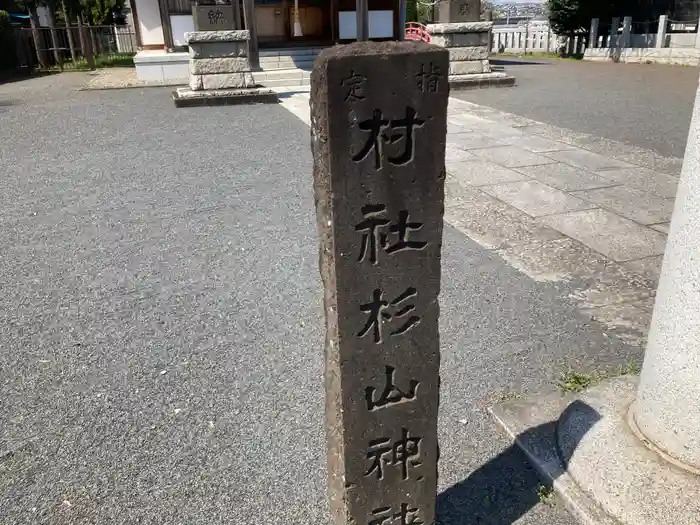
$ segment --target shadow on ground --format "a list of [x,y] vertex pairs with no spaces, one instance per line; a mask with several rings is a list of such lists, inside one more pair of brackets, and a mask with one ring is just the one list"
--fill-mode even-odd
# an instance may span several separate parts
[[[512,525],[541,501],[538,489],[541,485],[551,488],[551,484],[542,482],[535,471],[528,463],[527,458],[516,443],[527,443],[538,448],[556,450],[556,421],[552,421],[530,429],[517,436],[515,442],[507,449],[476,470],[467,478],[439,494],[437,498],[436,525],[473,525],[477,524],[500,525]],[[583,415],[580,419],[583,423],[576,436],[578,443],[600,417],[594,409],[580,401],[574,401],[568,409],[575,409]],[[566,469],[561,461],[554,477],[558,478]]]
[[515,66],[524,65],[534,65],[549,66],[553,63],[546,61],[536,61],[525,59],[518,59],[515,57],[511,58],[490,58],[491,65]]
[[[0,85],[7,84],[24,81],[40,77],[52,75],[59,74],[59,72],[49,71],[34,71],[30,72],[22,71],[13,71],[11,72],[0,72]],[[1,101],[0,105],[2,105]]]

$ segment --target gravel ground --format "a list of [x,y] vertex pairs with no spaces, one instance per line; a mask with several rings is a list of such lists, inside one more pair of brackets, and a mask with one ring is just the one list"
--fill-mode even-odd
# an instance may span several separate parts
[[564,60],[494,59],[493,64],[505,67],[506,71],[516,77],[517,87],[510,89],[494,89],[453,93],[452,96],[579,132],[588,133],[653,150],[665,156],[683,157],[694,99],[698,83],[698,68],[644,64],[619,64]]
[[102,89],[114,89],[140,87],[171,85],[176,86],[182,85],[182,83],[172,83],[174,84],[149,82],[136,79],[136,68],[116,67],[114,68],[108,68],[97,70],[87,74],[89,79],[82,88],[87,90]]
[[[77,92],[81,74],[65,74],[0,86],[0,115],[3,125],[2,181],[0,287],[0,524],[153,524],[326,523],[322,371],[322,312],[307,126],[277,105],[175,110],[167,89]],[[441,525],[574,524],[561,505],[540,505],[535,473],[494,424],[484,408],[504,397],[549,391],[563,367],[609,371],[642,351],[624,345],[599,325],[580,316],[566,286],[533,282],[452,228],[445,229],[441,332],[443,358],[440,427],[441,451],[439,509]]]

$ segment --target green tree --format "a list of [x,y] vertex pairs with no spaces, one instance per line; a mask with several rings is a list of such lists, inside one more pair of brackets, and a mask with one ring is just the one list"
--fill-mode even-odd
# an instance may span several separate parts
[[611,1],[599,0],[548,0],[547,6],[549,14],[550,25],[555,33],[563,35],[589,30],[592,18],[599,18],[603,23],[615,16],[625,16],[632,13],[623,12],[629,8],[630,0],[615,0]]

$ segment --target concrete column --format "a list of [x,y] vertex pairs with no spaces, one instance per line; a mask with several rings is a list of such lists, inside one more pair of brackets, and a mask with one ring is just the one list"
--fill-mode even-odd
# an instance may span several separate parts
[[698,21],[697,27],[696,31],[697,31],[696,35],[695,46],[696,48],[700,48],[700,21]]
[[661,15],[659,19],[658,27],[655,46],[657,48],[664,48],[665,46],[667,32],[668,22],[668,15]]
[[636,424],[645,437],[666,453],[685,464],[700,470],[700,321],[700,215],[700,88],[696,96],[688,141],[660,278],[637,397],[633,409]]
[[613,17],[611,23],[610,36],[610,40],[608,46],[609,48],[617,47],[618,43],[618,33],[620,21],[619,17]]
[[594,18],[591,20],[591,24],[589,36],[588,47],[592,49],[598,47],[598,40],[599,22],[599,18]]
[[625,48],[629,48],[631,45],[631,37],[632,21],[632,17],[624,17],[623,22],[623,27],[620,46],[618,47]]

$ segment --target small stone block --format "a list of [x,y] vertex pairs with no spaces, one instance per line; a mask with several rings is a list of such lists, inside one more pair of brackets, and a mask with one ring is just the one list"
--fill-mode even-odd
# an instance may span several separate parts
[[454,47],[448,49],[450,58],[450,61],[459,61],[482,60],[488,60],[489,55],[487,46],[472,46],[468,47]]
[[192,78],[197,78],[201,79],[201,89],[208,90],[255,87],[255,82],[253,76],[250,72],[240,72],[238,73],[228,73],[205,75],[191,75],[191,86],[192,84]]
[[232,73],[250,71],[250,61],[246,58],[229,57],[225,58],[215,58],[191,59],[189,65],[190,75],[201,75],[225,73]]
[[188,44],[202,42],[244,42],[250,39],[249,30],[228,30],[226,31],[203,31],[187,32],[184,34],[186,43]]
[[316,60],[311,77],[311,128],[317,222],[321,240],[320,255],[326,314],[326,420],[327,425],[330,520],[334,525],[396,523],[434,523],[437,485],[437,426],[439,381],[438,302],[444,202],[448,53],[439,47],[417,42],[362,42],[326,49]]
[[465,75],[449,75],[450,88],[457,90],[480,89],[494,87],[511,87],[516,85],[516,78],[500,72]]
[[191,43],[189,46],[189,54],[190,58],[208,58],[231,57],[246,57],[248,54],[248,46],[246,42],[205,42],[203,43]]
[[449,71],[450,75],[473,74],[478,74],[483,73],[483,64],[481,60],[474,60],[472,61],[451,61]]
[[471,22],[441,23],[435,24],[428,24],[427,27],[428,31],[433,35],[440,34],[468,33],[489,32],[493,26],[493,22],[489,21],[473,21]]

